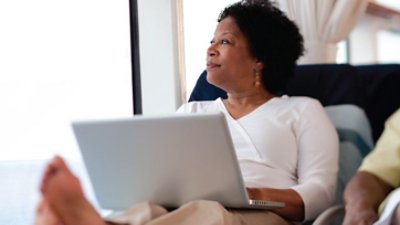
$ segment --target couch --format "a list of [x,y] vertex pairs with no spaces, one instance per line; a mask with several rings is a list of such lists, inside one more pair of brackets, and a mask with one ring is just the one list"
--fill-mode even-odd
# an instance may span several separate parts
[[[340,141],[338,184],[336,196],[336,205],[322,213],[314,222],[314,224],[340,224],[344,213],[342,205],[342,193],[348,180],[354,175],[363,158],[373,147],[383,130],[385,120],[400,107],[400,64],[351,65],[347,64],[319,64],[317,65],[300,65],[296,67],[294,76],[290,81],[284,93],[290,96],[308,96],[318,99],[326,109],[328,115],[337,129]],[[190,96],[189,101],[213,100],[219,97],[226,98],[226,92],[208,83],[206,79],[207,74],[205,70],[200,76]]]
[[[285,94],[292,96],[309,96],[317,99],[325,106],[344,104],[351,104],[356,105],[364,110],[371,124],[374,142],[378,139],[384,127],[384,122],[396,109],[400,107],[400,64],[385,64],[363,65],[354,66],[349,64],[320,64],[316,65],[301,65],[296,67],[294,78],[290,81]],[[219,97],[226,98],[226,93],[222,90],[208,83],[206,79],[206,70],[200,76],[190,96],[189,101],[213,100]]]

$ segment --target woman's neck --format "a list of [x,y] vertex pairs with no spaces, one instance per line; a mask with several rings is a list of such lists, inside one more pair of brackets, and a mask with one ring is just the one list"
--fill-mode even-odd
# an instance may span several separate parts
[[238,119],[246,115],[254,110],[274,97],[275,96],[265,90],[261,90],[259,91],[248,93],[228,93],[228,97],[224,102],[225,107],[234,119]]

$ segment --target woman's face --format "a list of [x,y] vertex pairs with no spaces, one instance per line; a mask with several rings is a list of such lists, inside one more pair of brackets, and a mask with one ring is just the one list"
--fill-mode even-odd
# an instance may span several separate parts
[[214,37],[207,51],[207,80],[211,83],[223,89],[228,92],[238,92],[247,90],[254,87],[256,70],[261,74],[262,64],[254,57],[250,53],[248,41],[238,27],[235,20],[231,17],[227,17],[218,24],[214,34]]

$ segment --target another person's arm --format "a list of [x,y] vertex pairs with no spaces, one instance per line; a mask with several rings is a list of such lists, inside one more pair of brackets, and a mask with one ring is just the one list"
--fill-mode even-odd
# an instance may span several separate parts
[[400,186],[400,159],[399,155],[400,147],[400,110],[398,110],[386,122],[384,131],[376,145],[375,149],[364,159],[359,172],[350,180],[346,187],[344,195],[346,213],[344,221],[344,225],[356,224],[371,224],[379,218],[377,212],[379,206],[393,188]]
[[387,183],[381,179],[371,173],[363,171],[359,171],[350,181],[346,187],[344,194],[345,205],[346,213],[343,225],[366,225],[371,224],[378,219],[378,213],[377,215],[378,208],[381,203],[385,198],[389,192],[393,189],[392,186]]

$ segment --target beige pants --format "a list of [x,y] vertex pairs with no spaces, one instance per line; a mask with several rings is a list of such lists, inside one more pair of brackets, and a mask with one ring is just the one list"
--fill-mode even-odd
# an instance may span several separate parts
[[217,202],[202,200],[190,202],[179,208],[169,212],[164,208],[160,206],[148,203],[140,203],[121,213],[111,215],[105,218],[106,221],[122,224],[139,225],[260,225],[264,224],[271,225],[288,225],[289,223],[274,213],[264,210],[227,210]]

